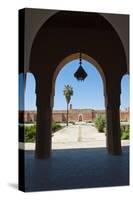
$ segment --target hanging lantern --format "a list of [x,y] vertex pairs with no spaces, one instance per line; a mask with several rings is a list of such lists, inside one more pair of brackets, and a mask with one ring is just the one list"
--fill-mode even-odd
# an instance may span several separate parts
[[82,66],[82,61],[81,52],[80,54],[80,58],[79,67],[75,73],[74,72],[74,77],[79,81],[84,81],[84,80],[87,76],[87,74]]

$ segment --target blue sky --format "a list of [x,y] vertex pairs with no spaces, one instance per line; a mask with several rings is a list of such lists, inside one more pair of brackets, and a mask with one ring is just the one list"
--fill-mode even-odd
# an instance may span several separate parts
[[[63,93],[64,85],[70,84],[73,88],[74,93],[72,97],[71,96],[71,101],[73,108],[87,108],[100,109],[104,109],[104,104],[103,85],[102,80],[100,75],[95,66],[84,60],[82,62],[84,68],[88,75],[86,79],[83,81],[77,81],[74,76],[74,72],[78,69],[79,65],[79,60],[73,60],[65,65],[59,73],[56,80],[55,90],[54,105],[54,109],[66,109],[66,101],[64,95],[63,97]],[[29,73],[27,75],[26,87],[25,102],[25,109],[28,110],[36,110],[35,99],[36,101],[35,90],[35,81],[33,76]],[[129,106],[129,78],[127,75],[123,77],[121,85],[122,90],[121,97],[121,109],[125,109],[124,108]],[[23,81],[22,75],[21,74],[20,83],[20,87],[23,89],[22,85]],[[22,94],[20,94],[21,98],[21,102],[19,102],[21,109],[22,107]]]

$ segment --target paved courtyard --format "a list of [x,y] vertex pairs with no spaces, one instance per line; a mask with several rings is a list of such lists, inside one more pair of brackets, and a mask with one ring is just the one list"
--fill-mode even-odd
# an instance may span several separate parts
[[52,139],[52,148],[55,149],[59,149],[64,148],[62,149],[73,148],[83,148],[92,147],[96,146],[101,147],[106,145],[106,140],[105,133],[98,133],[95,127],[90,124],[91,125],[85,124],[78,124],[76,125],[69,125],[69,127],[65,127],[65,128],[55,133]]
[[[82,148],[103,147],[106,147],[106,138],[105,133],[99,133],[93,124],[79,123],[75,124],[77,125],[72,125],[70,124],[69,126],[62,129],[54,133],[52,139],[52,149],[65,149]],[[33,143],[24,143],[26,144],[20,143],[20,149],[31,150],[35,150],[35,144]],[[129,140],[123,140],[122,143],[123,146],[129,145]]]

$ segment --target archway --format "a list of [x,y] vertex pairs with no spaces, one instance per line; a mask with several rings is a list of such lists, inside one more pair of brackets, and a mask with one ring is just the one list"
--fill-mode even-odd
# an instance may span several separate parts
[[[94,131],[95,137],[94,141],[96,141],[98,137],[97,136],[97,131],[94,127],[94,123],[95,115],[94,110],[105,110],[104,93],[103,79],[102,81],[101,75],[97,69],[93,63],[92,65],[92,59],[90,63],[89,60],[89,56],[84,54],[84,59],[82,59],[82,64],[84,68],[88,75],[86,79],[82,82],[78,81],[74,76],[75,72],[79,66],[79,52],[74,54],[70,55],[61,62],[58,66],[58,72],[56,78],[53,83],[53,95],[52,97],[53,101],[52,105],[54,105],[53,110],[53,118],[55,123],[65,126],[66,122],[62,116],[66,116],[66,101],[63,92],[64,86],[68,84],[72,86],[74,95],[71,98],[70,102],[72,105],[69,109],[69,121],[72,126],[68,127],[68,130],[65,128],[59,131],[59,134],[53,133],[52,142],[52,149],[57,148],[58,139],[59,141],[58,148],[63,148],[62,143],[60,146],[61,140],[64,144],[65,148],[70,148],[69,142],[78,141],[79,136],[80,134],[80,141],[85,142],[85,136],[88,143],[91,139],[92,135],[91,130]],[[74,144],[75,148],[82,148],[82,143],[78,144],[75,142]],[[83,147],[89,148],[91,144],[87,143]],[[74,137],[69,136],[69,132],[73,131]],[[102,146],[106,146],[106,141],[104,138]],[[84,123],[78,123],[79,121]],[[83,127],[79,127],[80,124]],[[95,147],[99,147],[96,144]],[[63,121],[64,123],[60,123]]]
[[36,94],[35,96],[36,82],[35,77],[32,72],[29,72],[25,73],[20,73],[19,76],[19,109],[20,111],[29,110],[29,111],[32,110],[36,111]]
[[[58,75],[61,69],[68,63],[74,60],[79,59],[80,53],[78,52],[79,53],[74,53],[67,56],[58,64],[54,72],[53,78],[52,81],[52,95],[54,95],[55,91],[55,82]],[[92,65],[96,67],[96,68],[100,74],[103,82],[104,94],[105,96],[105,91],[106,83],[104,73],[102,70],[102,68],[97,61],[96,61],[91,57],[84,53],[82,53],[82,59],[87,61],[92,64]]]
[[36,88],[36,82],[35,77],[32,73],[28,72],[26,74],[25,94],[25,110],[28,111],[35,111],[37,110],[36,105],[36,96],[35,92]]
[[[51,139],[50,135],[51,131],[51,113],[53,101],[55,79],[59,70],[60,70],[59,63],[70,55],[72,55],[80,51],[84,54],[87,55],[97,63],[100,68],[97,68],[101,74],[104,84],[104,90],[107,119],[107,149],[110,154],[121,154],[120,129],[119,109],[120,103],[120,80],[122,75],[126,73],[128,69],[127,62],[128,58],[126,58],[125,52],[120,37],[110,23],[102,16],[96,13],[84,13],[82,16],[80,12],[75,13],[62,11],[54,15],[45,23],[41,27],[38,31],[32,45],[30,57],[29,69],[37,76],[37,85],[36,89],[37,97],[37,110],[38,116],[37,120],[38,126],[38,136],[36,152],[37,158],[49,157],[51,150]],[[55,30],[55,24],[57,25]]]
[[36,82],[34,74],[28,72],[27,74],[26,72],[26,78],[25,95],[25,123],[25,133],[24,131],[25,137],[25,142],[28,143],[35,143],[36,141],[36,129],[37,131],[36,122],[37,109],[36,106],[36,96],[35,92],[36,86]]
[[81,113],[78,118],[78,121],[81,122],[83,121],[83,115]]
[[18,99],[19,103],[18,101],[19,105],[19,112],[18,121],[19,137],[19,142],[24,142],[24,117],[25,119],[24,115],[25,111],[24,113],[24,107],[25,103],[24,105],[25,99],[24,93],[25,89],[25,75],[24,73],[20,73],[18,77],[19,89],[18,87],[19,91],[18,90],[19,94],[19,98]]
[[35,125],[36,121],[36,101],[35,88],[36,84],[34,75],[33,74],[28,72],[29,73],[20,73],[19,76],[19,141],[22,142],[31,142],[31,138],[32,138],[32,142],[35,142],[35,140],[36,126],[33,127],[35,128],[33,133],[31,133],[31,126]]

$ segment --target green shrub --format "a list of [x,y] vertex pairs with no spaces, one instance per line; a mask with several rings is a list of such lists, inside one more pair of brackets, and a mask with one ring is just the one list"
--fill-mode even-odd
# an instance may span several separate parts
[[130,132],[129,128],[130,129],[129,126],[130,125],[121,125],[121,139],[124,140],[129,139],[129,130]]
[[35,142],[36,128],[35,124],[34,126],[25,126],[24,129],[25,138],[25,142]]
[[122,141],[123,140],[125,140],[129,139],[129,133],[127,132],[123,132],[121,136]]
[[61,125],[55,122],[53,122],[52,125],[52,132],[55,132],[61,129],[63,127]]
[[104,132],[105,128],[105,117],[102,116],[102,115],[98,115],[100,116],[97,116],[95,122],[95,126],[99,132]]
[[[36,130],[36,125],[32,125],[34,126],[25,126],[24,129],[24,142],[26,142],[30,143],[35,142]],[[52,124],[52,133],[57,131],[61,129],[63,127],[59,124],[54,122]]]
[[53,123],[57,123],[58,124],[63,123],[60,121],[53,121]]
[[75,122],[73,121],[70,121],[68,122],[72,124],[75,125]]

